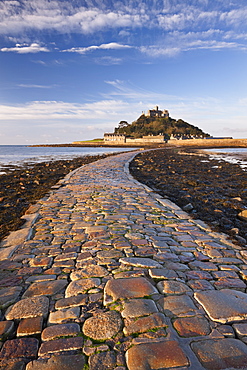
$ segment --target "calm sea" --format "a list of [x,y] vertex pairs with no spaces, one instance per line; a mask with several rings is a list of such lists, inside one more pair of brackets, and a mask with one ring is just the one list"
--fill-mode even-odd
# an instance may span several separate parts
[[243,169],[247,171],[247,148],[217,148],[213,149],[205,149],[208,155],[209,154],[211,159],[225,160],[226,161],[231,163],[240,165]]
[[114,148],[72,147],[30,147],[22,145],[0,145],[0,174],[5,173],[6,168],[10,169],[25,165],[26,164],[33,164],[39,162],[44,162],[65,159],[72,159],[78,157],[89,155],[96,155],[114,153],[126,151],[133,150],[133,148]]
[[[15,169],[17,165],[18,167],[27,164],[31,164],[39,162],[44,162],[65,159],[71,159],[78,157],[89,155],[96,155],[121,152],[133,150],[135,148],[115,148],[81,147],[30,147],[23,145],[0,145],[0,174],[4,174],[6,169]],[[232,163],[238,164],[247,171],[247,148],[226,148],[220,149],[216,149],[205,149],[212,159],[222,159]]]

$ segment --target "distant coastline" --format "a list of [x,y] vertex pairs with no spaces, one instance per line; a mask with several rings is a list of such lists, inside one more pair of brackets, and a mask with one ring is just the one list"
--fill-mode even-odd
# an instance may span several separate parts
[[153,143],[146,143],[138,144],[136,143],[132,145],[129,143],[123,143],[121,144],[112,142],[112,143],[101,141],[90,141],[59,144],[44,144],[30,145],[30,147],[113,147],[120,148],[132,147],[141,148],[139,147],[151,148],[179,147],[202,148],[225,148],[227,147],[232,148],[243,147],[247,147],[247,139],[189,139],[187,140],[170,140],[166,143],[162,143],[157,144]]

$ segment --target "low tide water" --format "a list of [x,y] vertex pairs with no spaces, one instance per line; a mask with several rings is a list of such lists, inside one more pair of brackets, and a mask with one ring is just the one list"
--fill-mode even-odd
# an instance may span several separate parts
[[[115,153],[132,150],[135,148],[117,148],[95,147],[31,147],[23,145],[0,145],[0,174],[4,174],[6,169],[10,170],[28,164],[32,164],[40,162],[45,162],[59,160],[66,160],[89,155],[97,155]],[[224,160],[239,165],[247,171],[247,148],[216,148],[214,149],[205,149],[204,151],[209,154],[211,159]]]
[[223,160],[235,164],[237,164],[246,171],[247,171],[247,148],[216,148],[214,149],[205,149],[205,152],[210,155],[210,159]]
[[59,160],[67,160],[72,159],[76,157],[80,157],[89,155],[91,156],[95,155],[108,154],[126,151],[133,150],[133,148],[126,148],[86,147],[31,147],[23,145],[0,145],[0,174],[4,174],[6,169],[15,169],[16,167],[20,167],[27,164],[32,164],[40,162],[45,162]]

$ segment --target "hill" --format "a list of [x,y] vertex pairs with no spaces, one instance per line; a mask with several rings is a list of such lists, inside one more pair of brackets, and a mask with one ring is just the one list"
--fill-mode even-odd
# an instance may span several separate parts
[[122,134],[136,138],[148,135],[157,135],[162,134],[168,139],[173,136],[174,137],[180,137],[184,136],[189,137],[208,137],[211,135],[204,133],[201,129],[186,122],[181,119],[176,120],[168,116],[164,117],[152,117],[142,114],[138,119],[130,124],[125,121],[121,121],[118,126],[115,130],[115,134]]

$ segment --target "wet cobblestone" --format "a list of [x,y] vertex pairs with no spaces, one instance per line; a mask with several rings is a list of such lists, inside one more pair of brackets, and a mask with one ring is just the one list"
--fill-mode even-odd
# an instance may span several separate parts
[[100,370],[135,370],[184,369],[194,370],[213,369],[247,369],[247,295],[246,291],[247,267],[247,246],[232,244],[227,235],[213,232],[204,222],[192,219],[176,205],[156,194],[150,189],[134,180],[128,173],[128,164],[134,153],[125,153],[86,165],[72,172],[32,208],[37,214],[31,215],[34,222],[18,231],[18,244],[13,236],[5,239],[0,248],[0,268],[1,272],[0,305],[1,310],[0,325],[0,369],[41,370],[79,369]]

